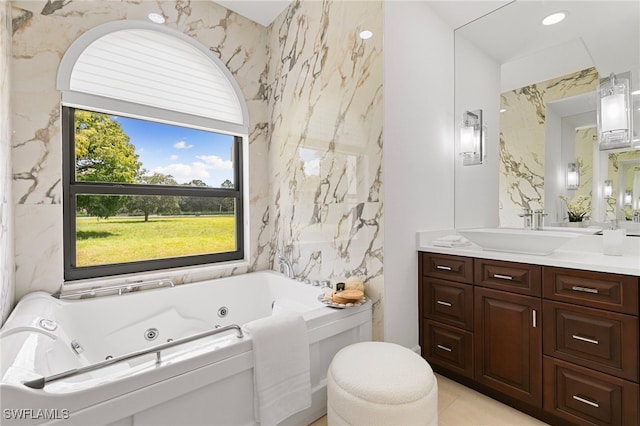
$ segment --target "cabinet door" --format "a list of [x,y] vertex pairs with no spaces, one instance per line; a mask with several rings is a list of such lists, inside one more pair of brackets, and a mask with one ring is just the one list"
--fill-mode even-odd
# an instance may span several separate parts
[[479,382],[503,393],[537,407],[542,407],[542,351],[541,300],[533,297],[520,295],[484,288],[476,287],[474,291],[475,311],[475,379]]

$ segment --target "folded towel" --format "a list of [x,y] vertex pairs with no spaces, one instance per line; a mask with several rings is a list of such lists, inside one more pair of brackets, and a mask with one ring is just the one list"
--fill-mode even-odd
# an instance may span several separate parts
[[285,313],[292,313],[290,312],[299,313],[303,313],[309,311],[310,307],[299,302],[293,300],[287,299],[278,299],[273,302],[272,307],[272,315],[275,315]]
[[310,361],[308,338],[306,332],[306,325],[300,313],[285,312],[252,321],[242,327],[252,337],[254,360],[254,408],[256,419],[263,426],[276,425],[291,415],[311,406]]
[[448,247],[457,247],[466,246],[472,244],[467,239],[459,235],[450,235],[446,236],[435,239],[430,243],[435,246]]

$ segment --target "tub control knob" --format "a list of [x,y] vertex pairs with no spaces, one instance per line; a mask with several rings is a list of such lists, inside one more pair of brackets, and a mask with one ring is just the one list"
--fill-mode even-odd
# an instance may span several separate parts
[[57,324],[55,321],[47,319],[41,319],[39,322],[40,327],[48,331],[55,331],[57,328]]

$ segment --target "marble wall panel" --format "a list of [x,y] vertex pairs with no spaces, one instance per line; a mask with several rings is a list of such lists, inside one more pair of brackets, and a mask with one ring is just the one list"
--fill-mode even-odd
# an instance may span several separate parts
[[12,187],[11,132],[10,85],[11,80],[10,71],[11,47],[11,10],[10,3],[3,1],[0,5],[0,325],[4,322],[10,311],[14,297],[14,244]]
[[[251,117],[247,159],[250,172],[249,265],[237,268],[180,270],[170,276],[180,283],[272,267],[278,252],[291,257],[296,275],[311,279],[342,278],[357,274],[367,281],[369,295],[374,301],[374,336],[382,340],[383,251],[382,116],[382,2],[296,1],[267,29],[210,2],[185,1],[53,2],[41,1],[13,1],[18,18],[13,40],[13,70],[19,77],[12,83],[14,136],[13,141],[13,186],[16,209],[16,252],[18,297],[35,290],[57,291],[62,281],[62,228],[59,94],[55,88],[56,67],[67,48],[79,35],[99,24],[117,19],[146,19],[147,12],[161,10],[169,25],[197,39],[215,52],[230,69],[244,93]],[[374,31],[374,38],[364,41],[356,35],[364,28]],[[166,272],[145,274],[148,279],[168,276]],[[102,280],[106,284],[116,284],[120,278]]]
[[507,110],[500,115],[499,177],[499,222],[501,226],[521,226],[523,220],[518,216],[523,208],[536,209],[544,209],[545,124],[546,102],[577,95],[595,90],[598,84],[598,74],[594,67],[585,70],[506,92],[501,94],[501,109]]
[[12,79],[11,85],[12,113],[13,202],[15,209],[16,298],[34,290],[57,291],[63,282],[62,243],[61,162],[60,96],[55,84],[58,65],[68,47],[84,32],[105,22],[126,19],[146,20],[149,11],[161,12],[167,20],[166,25],[187,34],[206,46],[227,65],[241,88],[249,109],[250,123],[248,146],[250,216],[249,223],[250,252],[248,266],[209,270],[205,268],[165,272],[162,276],[171,276],[178,282],[186,282],[270,267],[271,227],[269,217],[268,162],[268,134],[266,98],[266,28],[211,2],[182,0],[153,1],[100,1],[58,2],[36,0],[13,2]]
[[[270,26],[268,88],[270,137],[269,151],[271,198],[271,212],[274,222],[273,256],[280,252],[291,259],[295,274],[310,279],[336,279],[356,275],[367,281],[369,297],[375,301],[374,320],[374,337],[382,340],[383,249],[382,154],[382,2],[296,1]],[[368,40],[359,39],[358,34],[363,29],[370,29],[375,36]]]

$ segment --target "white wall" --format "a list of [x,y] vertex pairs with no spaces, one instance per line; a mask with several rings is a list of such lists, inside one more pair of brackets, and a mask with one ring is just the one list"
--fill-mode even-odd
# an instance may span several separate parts
[[[456,131],[463,118],[464,111],[482,109],[486,132],[485,140],[486,158],[483,164],[479,165],[462,166],[460,155],[455,154],[455,228],[461,228],[498,226],[499,218],[498,210],[499,204],[498,190],[499,154],[500,65],[462,37],[458,36],[455,40],[455,122]],[[456,147],[459,142],[459,132],[455,131]]]
[[418,345],[417,270],[416,231],[452,228],[454,212],[453,195],[454,191],[453,172],[453,29],[446,25],[424,2],[388,1],[384,3],[384,146],[383,150],[385,195],[384,200],[385,230],[384,236],[385,298],[384,339],[413,349]]

